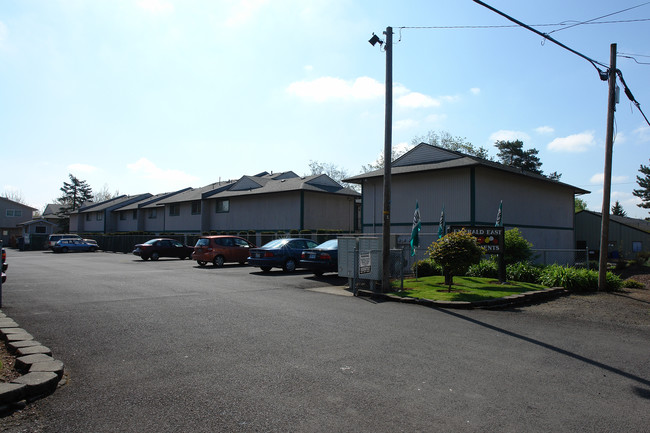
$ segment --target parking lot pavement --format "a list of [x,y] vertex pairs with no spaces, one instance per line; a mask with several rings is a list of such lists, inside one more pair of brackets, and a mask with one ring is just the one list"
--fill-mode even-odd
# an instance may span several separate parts
[[13,424],[20,412],[2,420],[7,431],[119,431],[123,432],[222,431],[591,431],[645,431],[650,422],[650,349],[645,328],[583,321],[571,317],[530,314],[523,310],[501,311],[451,311],[323,293],[325,286],[340,286],[340,278],[318,279],[306,273],[261,272],[241,265],[199,268],[194,262],[166,259],[148,263],[130,255],[106,253],[55,254],[40,252],[12,252],[11,282],[4,286],[4,311],[63,361],[70,379],[50,397],[29,404],[24,417]]

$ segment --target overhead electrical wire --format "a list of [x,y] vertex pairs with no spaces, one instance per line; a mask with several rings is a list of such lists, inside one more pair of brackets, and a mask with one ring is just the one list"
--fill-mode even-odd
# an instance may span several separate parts
[[559,29],[554,30],[548,33],[549,34],[564,30],[581,25],[591,23],[597,20],[618,14],[624,12],[640,7],[650,4],[650,2],[645,2],[645,3],[627,8],[619,11],[608,14],[595,18],[582,22],[578,22],[572,25],[567,26]]
[[[539,35],[561,47],[575,54],[591,63],[598,72],[601,80],[606,81],[608,80],[610,73],[610,68],[606,65],[600,62],[596,61],[577,51],[565,45],[546,34],[512,17],[479,0],[473,0],[474,2],[479,4],[513,22]],[[631,91],[625,82],[622,73],[619,69],[615,71],[624,87],[625,94],[636,107],[642,115],[648,125],[650,126],[650,122],[645,114],[642,110],[639,103],[634,97]],[[603,71],[596,65],[598,65],[607,69],[607,71]]]

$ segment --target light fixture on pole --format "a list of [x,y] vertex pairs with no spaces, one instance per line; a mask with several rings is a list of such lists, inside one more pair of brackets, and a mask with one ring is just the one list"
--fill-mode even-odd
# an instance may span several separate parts
[[[390,216],[391,196],[392,122],[392,38],[393,33],[392,27],[388,26],[383,34],[387,37],[384,47],[386,54],[385,113],[385,131],[384,154],[383,210],[382,239],[382,291],[386,292],[390,291],[390,246],[391,220]],[[379,42],[381,46],[384,42],[378,36],[374,34],[368,42],[374,46]]]

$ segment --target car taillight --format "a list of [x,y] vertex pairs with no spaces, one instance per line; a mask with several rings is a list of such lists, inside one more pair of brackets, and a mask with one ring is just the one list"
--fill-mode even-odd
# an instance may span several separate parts
[[326,253],[321,253],[320,256],[320,258],[326,260],[330,260],[331,258],[330,254]]
[[306,259],[306,254],[307,253],[303,252],[301,254],[301,259]]
[[6,251],[3,250],[2,253],[2,261],[5,262],[6,260]]
[[267,251],[264,253],[264,257],[274,257],[274,253],[269,251]]

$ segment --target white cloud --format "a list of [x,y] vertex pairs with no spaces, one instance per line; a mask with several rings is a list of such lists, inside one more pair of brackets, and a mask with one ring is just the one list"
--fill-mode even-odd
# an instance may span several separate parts
[[197,177],[175,169],[163,169],[158,167],[152,162],[144,157],[131,164],[127,164],[127,168],[133,173],[142,177],[143,178],[160,182],[166,185],[173,185],[186,186],[197,182],[198,178]]
[[85,164],[75,163],[76,164],[71,164],[67,166],[67,169],[72,172],[82,173],[86,174],[90,174],[95,172],[99,169],[97,167]]
[[329,77],[322,77],[309,81],[301,81],[292,83],[287,87],[286,91],[303,99],[319,102],[330,100],[344,99],[349,100],[367,100],[381,97],[384,93],[384,85],[373,79],[368,77],[360,77],[353,81],[347,81],[339,78]]
[[447,115],[445,114],[432,114],[428,116],[424,119],[428,122],[433,123],[439,123],[447,119]]
[[623,132],[617,132],[614,137],[614,143],[615,145],[619,144],[623,144],[627,142],[629,140],[628,139],[627,135]]
[[536,132],[539,134],[550,134],[554,132],[555,131],[554,128],[553,128],[549,126],[541,126],[537,128],[535,128],[535,132]]
[[638,135],[639,140],[642,142],[646,142],[650,141],[650,127],[646,126],[638,128],[633,132]]
[[396,105],[400,107],[407,108],[424,108],[437,107],[441,105],[441,103],[433,98],[424,94],[416,92],[411,92],[403,96],[400,96],[396,101]]
[[305,65],[303,68],[304,70],[309,72],[313,71],[314,67],[311,65]]
[[472,94],[477,95],[481,92],[481,89],[476,87],[472,88],[471,87],[470,91]]
[[586,151],[595,144],[593,131],[587,131],[582,133],[570,135],[566,137],[557,138],[548,144],[547,149],[553,151],[577,153]]
[[[590,179],[590,183],[593,184],[603,184],[604,180],[604,174],[602,173],[598,173],[593,175]],[[612,184],[623,183],[627,182],[629,178],[628,176],[612,176],[611,181]]]
[[230,27],[235,27],[243,24],[250,20],[269,0],[239,0],[234,2],[234,6],[231,8],[230,15],[226,21],[226,25]]
[[394,128],[398,130],[404,130],[411,129],[418,126],[419,122],[415,120],[411,119],[403,119],[405,120],[400,120],[395,122],[394,124]]
[[525,142],[530,140],[530,136],[524,132],[518,131],[504,130],[500,130],[490,135],[490,139],[492,142],[499,141],[511,141],[520,140]]
[[137,3],[138,7],[145,10],[149,12],[158,13],[169,13],[173,12],[174,8],[173,4],[169,1],[165,0],[139,0]]

